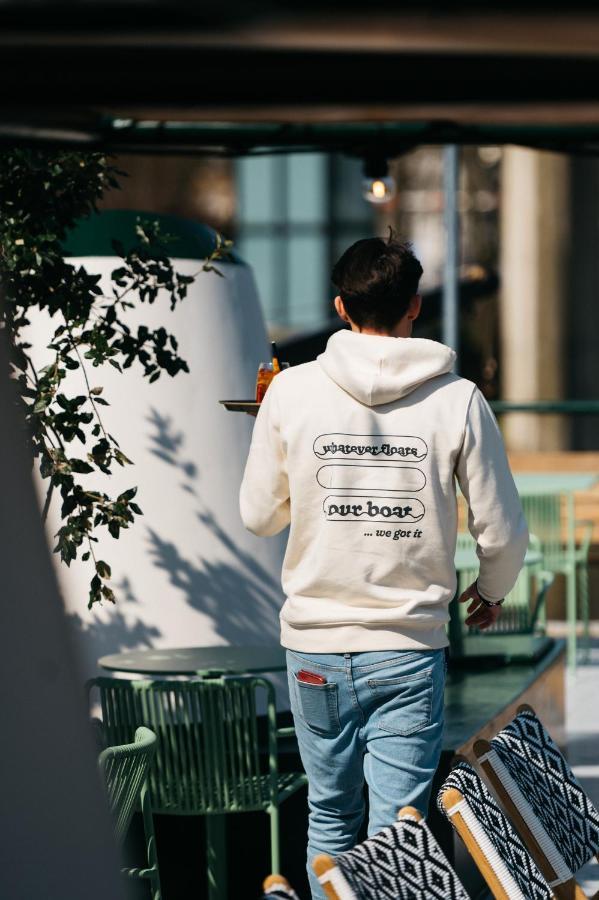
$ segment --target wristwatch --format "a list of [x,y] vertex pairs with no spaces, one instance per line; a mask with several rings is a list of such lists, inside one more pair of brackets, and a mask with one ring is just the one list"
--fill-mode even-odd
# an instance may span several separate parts
[[505,598],[499,599],[501,600],[493,601],[489,600],[482,596],[478,588],[478,584],[476,580],[475,585],[479,597],[481,601],[485,606],[490,608],[500,606],[503,604]]

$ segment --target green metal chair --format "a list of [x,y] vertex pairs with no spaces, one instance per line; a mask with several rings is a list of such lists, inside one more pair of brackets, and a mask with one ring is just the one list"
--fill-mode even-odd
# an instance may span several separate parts
[[147,865],[142,868],[122,868],[123,874],[130,878],[149,881],[152,900],[161,900],[161,891],[153,823],[147,788],[147,779],[157,746],[156,735],[146,727],[140,727],[135,730],[133,742],[107,748],[100,753],[98,762],[106,787],[110,808],[113,816],[115,833],[119,845],[123,844],[129,828],[133,814],[140,805],[142,810],[147,857]]
[[[589,521],[577,521],[574,517],[574,496],[571,491],[558,493],[521,493],[520,497],[525,517],[531,530],[539,539],[544,561],[544,567],[551,572],[564,574],[566,581],[566,617],[568,624],[568,663],[573,667],[576,663],[578,616],[580,612],[583,624],[583,633],[587,653],[590,643],[588,576],[588,563],[593,527],[593,523]],[[576,543],[576,526],[584,526],[583,539],[580,544]],[[566,531],[564,540],[562,528],[562,511],[566,513]]]
[[[279,806],[308,782],[304,773],[280,773],[278,765],[278,739],[294,734],[293,728],[277,728],[274,687],[267,679],[251,676],[225,677],[183,680],[131,680],[99,678],[89,683],[89,688],[99,688],[105,734],[111,741],[126,742],[139,725],[149,726],[157,734],[157,755],[149,779],[150,802],[154,814],[206,815],[206,843],[209,895],[212,900],[226,897],[226,852],[224,824],[226,814],[262,810],[270,815],[271,871],[280,872],[279,825]],[[264,691],[266,702],[266,754],[260,753],[257,693]]]
[[[537,631],[543,631],[545,624],[545,599],[548,588],[553,582],[553,574],[545,569],[540,542],[536,535],[530,534],[529,549],[539,552],[539,562],[523,567],[513,588],[506,596],[501,616],[496,624],[485,630],[485,634],[531,634]],[[470,568],[462,567],[458,573],[458,593],[462,593],[478,576],[478,564]],[[476,544],[470,533],[459,533],[457,543],[459,549],[475,551]],[[468,617],[467,604],[461,604],[460,612],[462,623]],[[464,627],[470,632],[476,629]]]
[[[575,520],[575,507],[574,488],[557,489],[554,474],[548,473],[544,488],[538,484],[532,489],[524,485],[519,484],[519,493],[523,510],[529,529],[538,539],[543,557],[543,569],[554,574],[564,574],[566,583],[566,620],[568,624],[567,657],[570,668],[576,666],[578,617],[582,617],[585,648],[587,656],[590,648],[588,573],[589,556],[593,527],[592,521]],[[576,528],[584,528],[582,542],[576,543]],[[459,499],[460,507],[465,510],[465,499],[460,495]],[[563,473],[563,478],[567,480],[567,473]],[[457,634],[457,627],[454,622],[453,627]]]
[[589,558],[594,526],[593,520],[576,520],[575,524],[583,529],[583,536],[581,541],[575,548],[575,558],[577,593],[580,601],[580,611],[583,624],[584,654],[584,659],[588,661],[591,643],[590,632],[589,580]]
[[[468,604],[451,603],[450,612],[449,637],[453,658],[502,657],[512,659],[526,659],[535,658],[543,652],[547,645],[545,634],[545,600],[547,592],[555,576],[545,568],[539,539],[531,534],[526,564],[522,569],[513,588],[506,597],[501,617],[494,625],[482,631],[465,625]],[[475,542],[469,532],[460,532],[457,537],[456,554],[456,566],[458,577],[458,597],[477,577],[479,568]]]

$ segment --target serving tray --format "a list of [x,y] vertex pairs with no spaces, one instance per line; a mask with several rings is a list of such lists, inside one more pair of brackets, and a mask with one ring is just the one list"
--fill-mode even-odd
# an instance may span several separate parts
[[221,400],[218,402],[225,406],[227,410],[239,412],[257,412],[261,405],[259,402],[248,400]]

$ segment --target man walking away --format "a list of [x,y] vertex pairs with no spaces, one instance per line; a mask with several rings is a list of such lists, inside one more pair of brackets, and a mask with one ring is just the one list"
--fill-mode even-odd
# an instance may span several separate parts
[[457,526],[456,479],[469,506],[468,528],[477,542],[479,578],[459,599],[470,602],[468,623],[485,629],[499,618],[501,601],[517,580],[528,542],[527,529],[495,417],[475,384],[454,374],[455,351],[435,341],[410,338],[422,302],[417,289],[423,269],[409,246],[390,236],[388,242],[378,238],[360,240],[346,251],[333,269],[336,311],[352,328],[335,333],[317,360],[282,372],[272,381],[258,414],[240,495],[241,514],[246,527],[257,535],[271,536],[291,525],[281,579],[287,600],[280,613],[281,641],[287,652],[290,699],[302,761],[309,780],[308,870],[313,899],[326,897],[309,864],[317,853],[337,854],[354,846],[365,811],[364,781],[369,789],[369,836],[393,822],[400,807],[412,804],[426,816],[432,780],[441,754],[448,606],[457,588],[454,561]]

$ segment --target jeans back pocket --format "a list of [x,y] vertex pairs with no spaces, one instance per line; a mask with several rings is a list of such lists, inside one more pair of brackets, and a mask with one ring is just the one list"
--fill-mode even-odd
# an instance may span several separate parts
[[312,684],[300,681],[294,673],[293,679],[297,704],[297,710],[304,723],[311,729],[322,734],[337,734],[341,731],[339,716],[337,686],[334,682],[321,685]]
[[427,670],[407,675],[381,679],[369,679],[368,684],[378,704],[378,726],[382,729],[400,735],[407,736],[418,732],[431,724],[432,716],[433,683],[432,671]]

